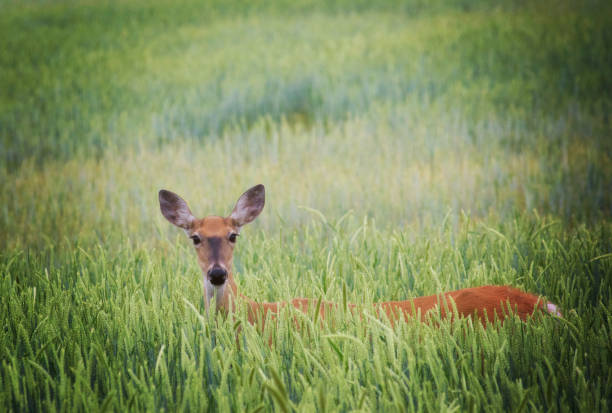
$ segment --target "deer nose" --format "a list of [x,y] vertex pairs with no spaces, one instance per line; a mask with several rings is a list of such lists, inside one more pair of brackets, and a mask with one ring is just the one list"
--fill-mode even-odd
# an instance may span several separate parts
[[208,273],[208,275],[212,284],[218,286],[222,285],[226,281],[227,277],[227,270],[224,269],[218,266],[216,266],[211,269]]

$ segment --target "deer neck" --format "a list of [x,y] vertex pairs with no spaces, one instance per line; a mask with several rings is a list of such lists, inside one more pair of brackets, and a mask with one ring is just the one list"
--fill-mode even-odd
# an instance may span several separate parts
[[206,310],[208,311],[214,300],[215,310],[226,312],[235,308],[235,300],[239,295],[236,283],[231,272],[228,275],[227,281],[222,286],[214,286],[204,274],[203,278],[205,302]]
[[229,272],[227,281],[221,286],[213,286],[204,274],[203,278],[204,286],[204,291],[206,310],[208,311],[214,300],[215,304],[215,310],[223,312],[234,311],[236,307],[236,300],[241,300],[246,302],[250,306],[256,305],[255,302],[238,291],[237,285],[231,272]]

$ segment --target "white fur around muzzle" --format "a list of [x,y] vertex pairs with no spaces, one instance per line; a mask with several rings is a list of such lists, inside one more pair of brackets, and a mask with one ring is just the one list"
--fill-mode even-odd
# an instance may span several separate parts
[[206,299],[207,307],[209,306],[212,299],[215,298],[217,305],[221,303],[224,293],[227,281],[220,285],[215,285],[211,283],[209,278],[205,275],[203,276],[205,285]]

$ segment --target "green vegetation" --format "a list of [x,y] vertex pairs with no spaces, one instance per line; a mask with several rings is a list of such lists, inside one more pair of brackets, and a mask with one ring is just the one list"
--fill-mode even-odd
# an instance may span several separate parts
[[[314,1],[269,2],[235,1],[105,1],[16,2],[1,0],[0,15],[0,411],[82,410],[295,411],[611,411],[612,399],[612,8],[608,2],[525,1]],[[267,204],[260,218],[244,230],[235,254],[235,274],[242,292],[257,301],[279,301],[301,296],[359,303],[399,299],[477,285],[507,283],[545,296],[561,306],[565,318],[541,317],[524,324],[515,319],[489,330],[468,321],[441,321],[438,328],[410,321],[393,330],[386,321],[338,314],[335,326],[314,327],[314,317],[300,317],[302,328],[297,332],[289,309],[262,337],[239,313],[228,318],[204,313],[200,271],[188,239],[160,215],[156,191],[165,187],[185,197],[196,215],[227,214],[240,193],[258,182],[267,185]]]

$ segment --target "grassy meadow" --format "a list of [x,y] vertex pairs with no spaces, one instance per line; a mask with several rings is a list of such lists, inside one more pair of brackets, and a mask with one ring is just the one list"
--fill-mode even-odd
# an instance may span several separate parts
[[[424,411],[609,412],[612,407],[612,4],[605,1],[332,1],[22,1],[0,0],[0,411],[300,411]],[[334,323],[318,328],[315,313],[302,316],[287,308],[261,335],[240,312],[226,317],[205,313],[200,272],[190,241],[160,215],[156,192],[163,187],[184,196],[196,216],[228,214],[241,193],[258,182],[266,185],[266,207],[259,218],[243,230],[234,255],[234,275],[241,291],[256,301],[278,301],[301,297],[362,304],[399,299],[488,284],[509,284],[544,296],[559,305],[565,317],[538,317],[523,324],[517,318],[487,330],[469,320],[440,321],[437,327],[409,321],[392,330],[388,320],[367,316],[360,320],[339,310]]]

